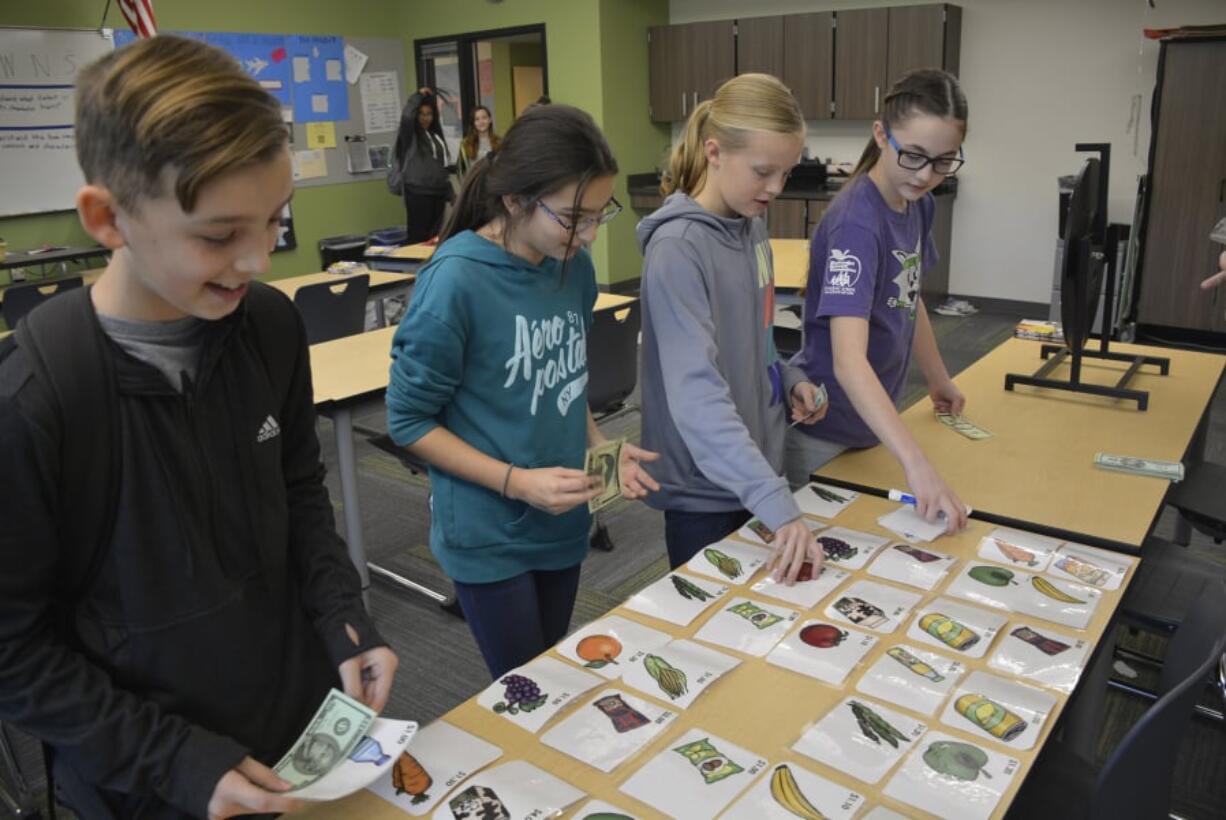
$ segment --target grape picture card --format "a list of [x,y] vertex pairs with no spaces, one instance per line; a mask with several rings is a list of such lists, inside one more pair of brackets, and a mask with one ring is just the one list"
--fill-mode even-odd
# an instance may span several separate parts
[[789,631],[800,614],[796,611],[743,598],[725,599],[714,614],[694,635],[695,639],[759,657],[766,655]]
[[625,605],[628,609],[681,626],[686,626],[728,592],[728,587],[709,580],[694,578],[681,573],[673,572],[641,590],[626,601]]
[[816,482],[811,482],[796,491],[793,495],[802,513],[826,519],[833,519],[860,496],[857,492]]
[[1047,627],[1031,623],[1013,623],[1006,631],[996,652],[989,661],[989,666],[1015,676],[1031,680],[1053,689],[1069,694],[1073,691],[1085,666],[1091,647],[1087,641],[1055,631]]
[[739,659],[684,639],[679,639],[652,652],[640,652],[630,658],[623,676],[624,684],[682,709],[688,707],[701,693],[721,676],[742,663]]
[[608,679],[615,679],[621,676],[625,659],[641,650],[651,650],[666,644],[673,638],[668,634],[616,615],[610,615],[591,622],[559,642],[555,648],[562,657]]
[[997,527],[980,540],[977,553],[981,558],[1033,571],[1042,571],[1048,566],[1056,549],[1063,543],[1056,539],[1010,528]]
[[1099,589],[1114,590],[1119,588],[1127,574],[1128,569],[1135,563],[1137,559],[1078,544],[1067,543],[1059,548],[1047,570],[1049,574],[1057,578],[1069,580]]
[[767,760],[710,732],[695,727],[671,743],[622,784],[621,791],[674,818],[711,818],[717,815],[768,766]]
[[393,767],[391,775],[380,778],[367,789],[372,793],[411,815],[420,816],[427,814],[459,783],[501,756],[502,749],[442,720],[437,720],[415,734],[410,750],[403,753]]
[[850,820],[865,803],[864,796],[793,763],[781,763],[772,767],[769,775],[764,775],[722,816],[720,820],[794,820],[798,818],[826,818],[830,820]]
[[534,733],[576,696],[604,683],[603,679],[594,674],[577,669],[550,656],[542,655],[501,677],[480,693],[477,699],[478,704],[502,716],[514,724]]
[[585,796],[582,791],[533,765],[521,760],[514,760],[474,775],[464,782],[450,798],[435,811],[432,820],[484,820],[491,817],[509,820],[536,820],[557,815]]
[[847,571],[834,566],[828,561],[815,578],[813,574],[813,563],[805,562],[794,584],[790,586],[783,582],[775,581],[770,574],[765,575],[750,587],[753,591],[765,596],[784,601],[805,609],[811,609],[832,592],[851,574]]
[[816,538],[824,553],[827,564],[850,570],[862,569],[879,549],[886,545],[890,538],[840,527],[833,527],[817,533]]
[[886,796],[939,816],[964,820],[987,820],[995,810],[1019,768],[1018,760],[979,744],[973,744],[933,730],[926,736],[887,784],[883,792]]
[[906,544],[895,543],[881,553],[867,570],[870,575],[930,591],[936,587],[946,576],[957,560],[954,556],[922,549]]
[[591,701],[542,735],[541,742],[607,774],[641,749],[672,723],[677,713],[615,689],[607,689],[602,691]]
[[985,655],[999,631],[1007,622],[1006,616],[945,598],[938,598],[921,606],[905,635],[909,639],[966,657],[980,658]]
[[747,583],[757,570],[765,565],[771,556],[771,551],[763,547],[755,546],[735,539],[727,539],[714,543],[699,551],[685,566],[688,571],[725,583],[740,585]]
[[818,620],[807,620],[799,629],[786,637],[767,656],[768,663],[811,677],[833,686],[841,686],[848,675],[877,644],[878,638],[868,633]]
[[803,734],[792,747],[794,751],[867,783],[877,783],[907,752],[928,728],[925,724],[868,699],[852,697],[842,701]]
[[890,647],[861,677],[856,686],[857,690],[865,694],[932,717],[967,670],[962,662],[907,644],[898,644]]
[[843,622],[882,633],[892,633],[916,604],[922,599],[922,595],[871,581],[857,581],[844,588],[824,610],[825,616],[839,622]]
[[1037,688],[983,672],[973,672],[959,685],[942,714],[941,721],[947,725],[997,743],[1021,750],[1033,748],[1041,732],[1043,725],[1056,703],[1055,695]]
[[1083,630],[1089,623],[1102,596],[1099,590],[1079,584],[981,562],[970,562],[958,575],[946,590],[947,594],[995,608],[1010,610]]

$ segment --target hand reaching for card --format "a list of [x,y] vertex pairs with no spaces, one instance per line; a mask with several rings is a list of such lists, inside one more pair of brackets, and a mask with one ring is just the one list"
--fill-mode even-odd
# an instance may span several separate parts
[[805,562],[811,562],[813,566],[813,578],[818,575],[824,563],[824,553],[802,517],[794,519],[776,530],[773,545],[774,551],[767,565],[767,570],[773,573],[774,580],[790,586],[794,584]]

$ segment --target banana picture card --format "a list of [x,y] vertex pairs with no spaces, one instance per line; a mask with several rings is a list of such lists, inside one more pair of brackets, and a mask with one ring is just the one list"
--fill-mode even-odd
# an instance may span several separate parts
[[798,818],[827,818],[831,820],[850,820],[866,802],[863,795],[813,773],[798,764],[784,762],[773,766],[722,816],[720,820],[794,820]]
[[728,587],[712,580],[677,572],[673,572],[644,588],[627,600],[625,606],[629,609],[680,626],[687,626],[704,611],[715,603],[728,592]]
[[841,701],[820,720],[807,730],[791,748],[797,752],[866,783],[877,783],[907,752],[928,728],[925,724],[866,698],[852,697]]
[[533,765],[521,760],[513,760],[470,777],[434,813],[433,820],[463,820],[494,817],[510,820],[534,820],[538,818],[558,816],[564,809],[584,798],[584,792]]
[[458,783],[503,755],[500,748],[442,720],[436,720],[417,733],[408,751],[404,752],[393,766],[390,776],[381,777],[368,788],[370,792],[411,815],[418,816],[427,815]]
[[996,651],[989,661],[989,666],[1015,676],[1034,681],[1044,686],[1069,694],[1073,691],[1085,666],[1091,647],[1089,642],[1054,630],[1044,625],[1028,622],[1009,624]]
[[725,583],[740,585],[747,583],[757,571],[767,563],[771,556],[769,549],[732,539],[726,539],[712,544],[698,552],[685,566],[687,571]]
[[832,562],[827,562],[815,576],[812,562],[805,562],[794,583],[789,586],[785,582],[773,580],[772,574],[765,574],[750,588],[755,592],[765,596],[787,602],[805,609],[811,609],[832,592],[851,574],[847,571],[834,566]]
[[983,744],[972,743],[933,730],[926,736],[887,784],[883,792],[886,796],[941,817],[963,820],[988,820],[1010,786],[1019,766],[1019,761]]
[[676,712],[615,689],[606,689],[542,735],[541,742],[605,773],[610,772],[641,749],[668,727],[677,716]]
[[862,569],[874,555],[890,541],[888,537],[863,532],[840,527],[832,527],[816,534],[816,538],[824,553],[827,565],[850,570]]
[[799,629],[791,633],[772,650],[767,657],[768,663],[808,676],[833,686],[841,686],[848,675],[878,643],[877,636],[848,627],[812,619],[804,622]]
[[983,672],[973,672],[964,679],[948,702],[940,718],[944,724],[1009,748],[1023,750],[1032,748],[1040,735],[1045,722],[1056,702],[1055,696],[1037,688]]
[[627,668],[623,675],[624,684],[679,709],[687,708],[708,687],[723,675],[742,663],[739,659],[685,639],[680,639],[650,652],[640,652],[628,659]]
[[576,696],[604,683],[604,679],[579,669],[547,655],[542,655],[496,680],[478,695],[476,703],[534,734],[555,714],[564,707]]
[[796,491],[793,495],[802,513],[808,515],[826,519],[833,519],[860,496],[857,492],[816,482],[811,482]]
[[562,657],[608,679],[615,679],[621,677],[625,659],[641,650],[652,650],[667,643],[673,638],[668,634],[616,615],[610,615],[591,622],[560,641],[555,648]]
[[963,662],[908,644],[897,644],[889,647],[865,672],[857,683],[856,689],[865,694],[927,715],[932,716],[967,670]]
[[922,595],[872,581],[856,581],[841,590],[824,610],[825,617],[841,622],[882,633],[894,632],[911,610],[922,599]]
[[1100,591],[1083,585],[983,562],[972,561],[965,566],[946,590],[946,594],[994,608],[1017,612],[1083,630],[1090,621],[1102,595]]
[[754,753],[703,729],[695,728],[673,741],[627,780],[620,790],[672,818],[711,818],[716,816],[761,773],[768,768],[768,762]]
[[1008,528],[997,527],[980,540],[977,553],[981,558],[1003,564],[1037,572],[1046,569],[1061,541],[1041,535]]
[[931,591],[944,579],[957,560],[954,556],[916,547],[903,543],[896,543],[883,550],[868,569],[869,575]]
[[925,604],[919,609],[906,634],[907,639],[931,646],[948,653],[973,658],[981,658],[986,654],[1000,629],[1007,623],[1007,618],[1000,614],[944,598],[939,598]]
[[797,611],[744,598],[725,598],[712,616],[694,635],[695,639],[757,657],[765,656],[788,632],[799,616]]

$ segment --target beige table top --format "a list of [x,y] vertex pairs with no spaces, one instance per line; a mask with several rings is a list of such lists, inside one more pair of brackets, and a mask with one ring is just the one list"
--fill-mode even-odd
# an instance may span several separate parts
[[267,284],[280,290],[292,300],[299,288],[323,282],[339,283],[362,273],[369,274],[369,288],[373,291],[379,288],[393,286],[400,284],[407,285],[415,282],[416,274],[411,273],[371,270],[349,274],[336,274],[325,272],[320,272],[267,281]]
[[775,279],[775,287],[779,289],[800,290],[804,289],[807,283],[809,264],[809,239],[784,239],[772,238],[770,242],[772,251]]
[[385,255],[393,258],[424,261],[430,258],[437,246],[436,244],[417,243],[417,244],[399,246]]
[[[743,663],[698,698],[661,736],[607,776],[539,742],[538,738],[478,705],[474,696],[444,715],[444,719],[501,747],[504,756],[497,763],[522,758],[589,793],[648,819],[662,816],[650,807],[617,790],[630,775],[692,728],[701,728],[767,759],[773,766],[784,761],[812,771],[865,795],[868,805],[885,804],[910,816],[930,816],[881,795],[897,765],[874,787],[792,751],[790,747],[808,727],[853,692],[861,675],[893,645],[904,642],[911,616],[892,635],[877,635],[881,639],[840,688],[833,687],[728,649],[716,648],[743,659]],[[1064,694],[1048,689],[1057,702],[1034,747],[1024,751],[991,742],[940,721],[943,705],[933,717],[917,714],[933,731],[939,731],[1013,757],[1021,763],[993,817],[1002,818],[1068,698]],[[392,820],[405,815],[370,793],[362,792],[339,801],[310,808],[294,817],[344,820]],[[898,505],[874,497],[862,496],[837,517],[836,525],[888,535],[875,520]],[[1135,560],[1121,589],[1105,593],[1086,631],[1054,626],[1052,630],[1098,643],[1136,569]],[[994,527],[975,520],[965,532],[933,542],[932,549],[967,559],[974,557],[980,539]],[[677,627],[618,607],[613,613],[681,637],[692,637],[718,608],[713,606],[688,627]],[[745,595],[777,611],[788,606],[758,596],[746,586],[732,587],[729,596]],[[965,564],[960,560],[933,592],[926,592],[917,609],[936,598]],[[981,659],[959,658],[972,671],[991,671],[987,663],[997,648],[994,644]],[[430,674],[406,657],[397,674],[416,677]],[[1025,620],[1041,627],[1046,622],[1008,613],[1009,623],[999,631],[1003,634]],[[811,610],[803,612],[797,623],[820,613],[836,594],[837,590]],[[580,707],[573,703],[547,723],[543,733]],[[859,569],[843,584],[873,577]],[[587,704],[600,688],[574,698],[580,704]],[[610,686],[642,695],[616,681]]]
[[[984,441],[970,441],[937,422],[927,397],[904,412],[901,418],[938,471],[962,499],[976,510],[1134,546],[1142,543],[1169,487],[1167,481],[1095,469],[1094,454],[1104,452],[1175,461],[1182,459],[1226,363],[1223,355],[1119,344],[1111,350],[1165,356],[1171,360],[1170,375],[1137,374],[1130,386],[1151,392],[1148,412],[1137,411],[1135,403],[1018,385],[1011,393],[1003,389],[1005,373],[1033,373],[1041,364],[1039,343],[1010,338],[954,379],[967,398],[966,417],[996,435]],[[818,471],[820,475],[882,490],[907,489],[901,468],[883,445],[845,453]],[[1113,385],[1126,367],[1125,363],[1086,359],[1083,363],[1083,381]],[[1067,365],[1050,375],[1068,377]]]

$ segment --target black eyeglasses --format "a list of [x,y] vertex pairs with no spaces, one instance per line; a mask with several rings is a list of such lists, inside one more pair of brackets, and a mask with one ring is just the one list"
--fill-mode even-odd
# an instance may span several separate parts
[[945,157],[930,157],[923,153],[903,149],[894,138],[887,123],[883,121],[883,125],[888,143],[897,153],[899,166],[907,170],[918,171],[931,164],[935,173],[948,177],[955,175],[965,163],[962,146],[959,147],[959,154],[957,158]]
[[623,207],[615,198],[611,198],[598,216],[581,217],[572,224],[555,212],[541,200],[537,200],[536,204],[556,223],[566,231],[581,232],[593,227],[604,225],[611,221],[622,212]]

